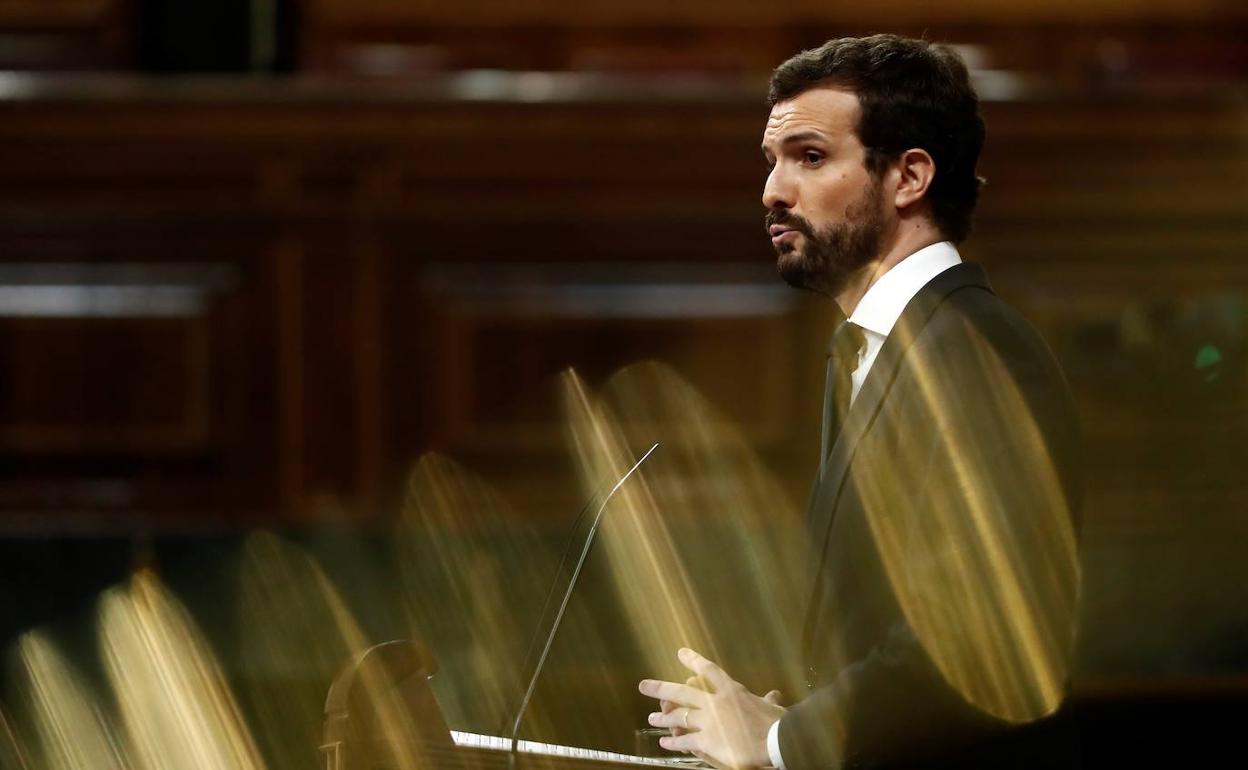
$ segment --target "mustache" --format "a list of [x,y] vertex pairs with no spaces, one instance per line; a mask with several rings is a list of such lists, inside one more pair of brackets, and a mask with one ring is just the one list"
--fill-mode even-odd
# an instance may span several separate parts
[[776,209],[768,212],[765,216],[765,231],[769,233],[772,226],[777,225],[782,225],[800,232],[808,237],[813,237],[813,228],[809,222],[799,215],[794,214],[786,209]]

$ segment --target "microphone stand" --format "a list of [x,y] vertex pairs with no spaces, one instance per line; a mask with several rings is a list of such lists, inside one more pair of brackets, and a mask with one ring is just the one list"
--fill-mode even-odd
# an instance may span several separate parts
[[533,695],[541,672],[551,649],[580,573],[586,560],[607,505],[614,494],[660,444],[656,442],[619,480],[607,494],[595,515],[584,546],[570,579],[569,586],[562,600],[555,617],[554,622],[525,693],[522,699],[511,729],[508,765],[509,770],[515,770],[517,758],[518,736],[521,724],[529,703]]

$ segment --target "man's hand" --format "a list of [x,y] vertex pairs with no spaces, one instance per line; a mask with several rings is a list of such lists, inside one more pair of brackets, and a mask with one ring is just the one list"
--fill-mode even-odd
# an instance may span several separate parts
[[[649,714],[649,722],[652,726],[673,728],[672,736],[661,738],[660,745],[670,750],[691,752],[717,767],[733,769],[762,767],[770,764],[766,741],[769,728],[786,710],[778,704],[779,692],[774,690],[764,697],[756,696],[730,677],[719,666],[692,650],[683,647],[678,653],[679,661],[697,675],[685,684],[644,679],[639,686],[641,693],[661,700],[661,711]],[[695,686],[699,680],[704,686]]]

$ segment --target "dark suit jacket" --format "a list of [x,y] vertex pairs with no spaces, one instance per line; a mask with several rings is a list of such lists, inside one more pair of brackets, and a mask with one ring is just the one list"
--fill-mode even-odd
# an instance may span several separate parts
[[788,770],[830,767],[1068,767],[1076,761],[1073,734],[1060,709],[1067,683],[1079,582],[1076,537],[1081,494],[1080,441],[1074,408],[1062,374],[1041,338],[1021,317],[993,294],[980,267],[963,263],[937,276],[910,301],[882,348],[832,448],[827,472],[812,494],[809,524],[814,563],[804,642],[814,690],[785,714],[779,729],[780,749]]

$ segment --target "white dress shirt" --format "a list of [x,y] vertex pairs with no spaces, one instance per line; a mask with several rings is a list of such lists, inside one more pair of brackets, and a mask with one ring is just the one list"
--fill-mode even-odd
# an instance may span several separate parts
[[[851,376],[851,404],[858,394],[887,337],[908,303],[922,288],[939,274],[961,262],[959,253],[951,242],[946,241],[927,246],[905,258],[877,279],[860,300],[848,320],[862,328],[866,342],[859,354],[858,366]],[[774,767],[785,770],[779,746],[779,719],[770,726],[767,738],[768,753]]]

